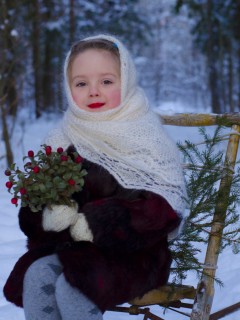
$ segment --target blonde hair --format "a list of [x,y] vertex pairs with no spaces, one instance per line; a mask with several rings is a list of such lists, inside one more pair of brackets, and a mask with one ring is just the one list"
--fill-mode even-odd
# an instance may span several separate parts
[[68,61],[67,72],[68,77],[70,76],[70,72],[72,64],[75,59],[79,54],[91,49],[96,50],[104,50],[110,52],[117,60],[120,67],[120,55],[118,50],[117,45],[110,41],[105,39],[94,39],[90,40],[84,40],[77,43],[72,47],[69,57]]

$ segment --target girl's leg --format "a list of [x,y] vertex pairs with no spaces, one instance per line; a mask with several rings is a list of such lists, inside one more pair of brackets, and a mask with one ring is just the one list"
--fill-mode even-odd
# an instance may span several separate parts
[[78,320],[82,319],[87,320],[103,320],[102,314],[98,307],[77,289],[73,287],[67,282],[63,273],[59,277],[56,283],[56,298],[59,309],[63,320]]
[[57,255],[56,254],[48,256],[39,259],[32,264],[28,269],[26,273],[24,278],[23,291],[23,304],[26,320],[60,320],[62,319],[57,306],[55,295],[55,286],[57,279],[62,272],[62,266],[58,259]]

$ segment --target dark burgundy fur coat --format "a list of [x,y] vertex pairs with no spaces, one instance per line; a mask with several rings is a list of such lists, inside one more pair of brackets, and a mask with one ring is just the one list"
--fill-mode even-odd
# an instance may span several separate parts
[[[82,192],[74,194],[73,198],[79,203],[79,212],[84,213],[93,235],[93,243],[86,241],[73,242],[68,229],[60,232],[44,231],[42,225],[42,211],[35,213],[31,212],[29,207],[21,208],[19,214],[20,229],[28,236],[27,252],[18,260],[5,285],[4,290],[5,297],[11,302],[22,307],[23,280],[26,270],[36,260],[44,256],[57,253],[63,266],[63,271],[68,282],[73,286],[78,288],[91,300],[97,305],[102,312],[116,305],[126,302],[166,283],[168,279],[172,258],[168,248],[167,235],[180,224],[180,219],[165,199],[158,195],[148,191],[126,189],[121,186],[109,172],[102,167],[83,158],[83,167],[89,172],[85,177],[85,184]],[[76,151],[73,147],[69,147],[68,152]]]

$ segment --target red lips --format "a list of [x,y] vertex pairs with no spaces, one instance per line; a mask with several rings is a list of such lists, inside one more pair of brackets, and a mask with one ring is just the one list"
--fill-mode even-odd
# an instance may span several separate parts
[[90,108],[99,108],[105,105],[105,103],[94,103],[87,106]]

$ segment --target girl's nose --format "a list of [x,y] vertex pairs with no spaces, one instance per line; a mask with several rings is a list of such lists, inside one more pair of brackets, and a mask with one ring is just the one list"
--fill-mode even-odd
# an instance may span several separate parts
[[89,95],[91,97],[95,97],[100,95],[100,93],[97,87],[96,86],[92,86],[91,88],[90,86]]

